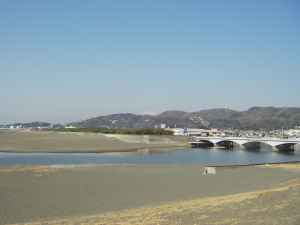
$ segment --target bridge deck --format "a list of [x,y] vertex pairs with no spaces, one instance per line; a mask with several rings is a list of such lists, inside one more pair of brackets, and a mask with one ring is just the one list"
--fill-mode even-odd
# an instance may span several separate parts
[[195,136],[194,139],[197,139],[193,141],[190,142],[196,143],[200,141],[206,140],[207,141],[211,140],[226,141],[239,141],[256,142],[272,142],[287,143],[291,143],[300,144],[300,139],[288,139],[270,138],[257,138],[233,137],[203,137]]

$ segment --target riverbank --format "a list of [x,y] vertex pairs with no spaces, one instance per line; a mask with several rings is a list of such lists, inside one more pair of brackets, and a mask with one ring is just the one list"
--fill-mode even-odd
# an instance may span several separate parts
[[[257,224],[292,224],[298,214],[291,215],[295,206],[299,208],[300,204],[299,200],[300,194],[299,182],[300,164],[277,165],[238,167],[227,167],[217,168],[216,175],[203,175],[203,167],[199,166],[113,166],[43,167],[0,167],[0,212],[1,224],[25,223],[36,224],[61,224],[141,224],[250,224],[257,220]],[[274,218],[278,218],[279,223],[273,223]],[[246,215],[256,216],[251,218]],[[235,213],[238,208],[239,213]]]
[[0,131],[0,152],[32,152],[39,153],[37,152],[48,153],[93,153],[116,152],[131,152],[146,149],[154,151],[165,149],[176,149],[188,146],[188,141],[186,137],[150,135],[128,135],[84,133],[76,132],[77,133],[67,132],[33,131]]

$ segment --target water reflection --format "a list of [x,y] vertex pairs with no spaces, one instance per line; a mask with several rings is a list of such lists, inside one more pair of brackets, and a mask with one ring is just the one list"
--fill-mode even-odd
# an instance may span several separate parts
[[296,155],[297,152],[293,151],[286,151],[281,150],[277,151],[278,154],[287,155]]

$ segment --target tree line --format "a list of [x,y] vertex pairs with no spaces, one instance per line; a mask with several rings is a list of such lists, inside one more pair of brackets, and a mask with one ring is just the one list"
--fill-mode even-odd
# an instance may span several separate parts
[[47,129],[51,131],[68,132],[85,132],[94,133],[113,134],[123,134],[142,135],[173,135],[173,131],[163,129],[155,128],[59,128],[55,129]]

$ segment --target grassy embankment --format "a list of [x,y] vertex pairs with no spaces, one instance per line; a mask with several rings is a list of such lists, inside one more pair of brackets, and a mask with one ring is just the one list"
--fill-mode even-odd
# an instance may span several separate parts
[[57,129],[49,129],[49,131],[66,132],[82,132],[93,133],[112,134],[118,134],[137,135],[173,135],[173,131],[163,129],[149,128],[136,128],[124,129],[126,128],[121,129],[113,128],[61,128]]

